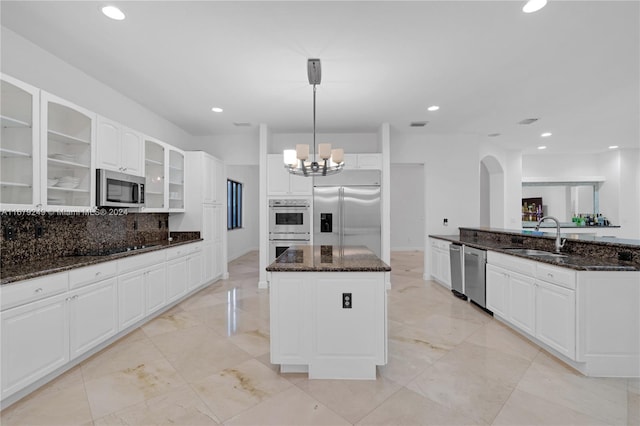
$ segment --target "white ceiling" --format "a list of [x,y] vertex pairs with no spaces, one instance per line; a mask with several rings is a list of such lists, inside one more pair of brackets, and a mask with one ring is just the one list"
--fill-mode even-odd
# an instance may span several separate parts
[[[234,126],[232,122],[266,123],[276,132],[310,132],[312,124],[312,90],[306,78],[306,59],[314,56],[322,60],[322,82],[317,91],[317,132],[374,132],[385,121],[398,131],[428,134],[473,133],[503,146],[533,153],[540,144],[549,146],[548,152],[598,152],[613,144],[623,147],[640,146],[640,3],[636,1],[549,1],[548,6],[533,15],[520,12],[524,1],[312,2],[277,2],[151,1],[115,2],[128,17],[121,22],[105,18],[99,10],[106,2],[72,1],[1,1],[1,24],[152,110],[195,136],[248,131]],[[529,127],[515,124],[524,118],[541,118]],[[429,121],[423,129],[408,128],[410,121]],[[432,114],[425,109],[434,103],[442,107]],[[216,105],[225,109],[218,115],[209,110]],[[541,132],[553,132],[553,137],[540,139]]]

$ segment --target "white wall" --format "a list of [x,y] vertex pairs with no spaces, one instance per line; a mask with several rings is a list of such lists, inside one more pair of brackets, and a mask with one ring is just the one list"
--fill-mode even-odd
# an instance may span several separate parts
[[424,164],[391,164],[391,188],[390,199],[391,231],[390,240],[391,250],[424,250],[424,237],[425,233],[424,212],[425,202],[424,179]]
[[189,144],[191,136],[186,132],[169,121],[152,112],[136,102],[60,59],[6,28],[1,27],[1,68],[2,72],[113,120],[182,149],[190,149]]
[[[478,156],[478,142],[475,136],[467,135],[431,135],[405,134],[395,131],[391,137],[391,164],[424,162],[425,172],[425,234],[457,234],[459,226],[479,226],[479,176],[480,164]],[[448,218],[448,226],[443,225],[443,218]],[[392,193],[396,189],[392,187]]]
[[227,177],[243,184],[243,228],[227,231],[227,244],[228,262],[251,251],[259,249],[259,165],[227,165]]
[[222,160],[228,165],[259,165],[259,141],[258,128],[242,134],[219,134],[208,136],[195,136],[191,138],[190,144],[194,150],[202,150],[207,152]]

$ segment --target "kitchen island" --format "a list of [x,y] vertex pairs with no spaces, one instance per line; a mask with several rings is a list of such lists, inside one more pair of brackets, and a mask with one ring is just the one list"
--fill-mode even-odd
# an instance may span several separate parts
[[311,379],[376,379],[376,365],[385,365],[387,361],[387,285],[391,268],[364,246],[292,246],[267,267],[270,295],[270,311],[271,363],[280,364],[281,372],[306,372]]

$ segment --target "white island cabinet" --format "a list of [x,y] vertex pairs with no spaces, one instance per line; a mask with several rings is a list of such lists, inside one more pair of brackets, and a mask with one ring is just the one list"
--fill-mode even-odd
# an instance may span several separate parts
[[387,361],[387,297],[385,284],[389,279],[390,268],[364,247],[326,248],[332,246],[293,246],[268,267],[270,292],[271,362],[280,365],[281,372],[307,372],[310,379],[376,379],[376,365],[385,365]]

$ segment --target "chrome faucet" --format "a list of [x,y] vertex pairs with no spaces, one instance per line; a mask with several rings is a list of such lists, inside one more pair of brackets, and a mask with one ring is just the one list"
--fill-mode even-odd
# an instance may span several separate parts
[[537,224],[535,228],[536,231],[538,231],[540,227],[540,225],[544,220],[549,219],[555,221],[557,230],[555,244],[555,251],[556,253],[560,253],[560,249],[563,248],[566,241],[566,239],[561,239],[560,232],[560,225],[558,219],[554,217],[550,216],[545,216],[540,219]]

